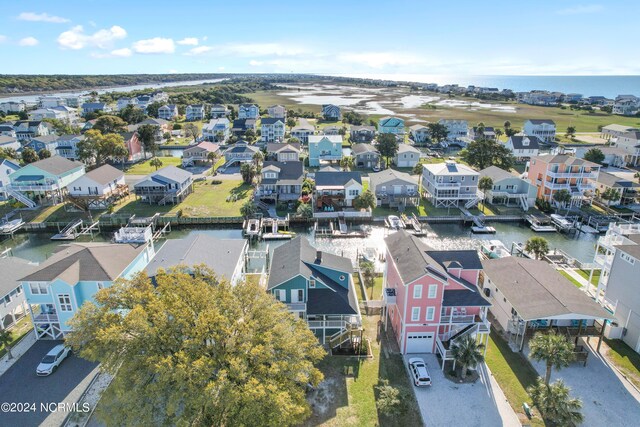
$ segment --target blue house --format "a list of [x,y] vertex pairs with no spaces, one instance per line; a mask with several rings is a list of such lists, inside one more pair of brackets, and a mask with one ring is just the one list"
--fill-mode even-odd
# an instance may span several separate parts
[[278,247],[273,252],[267,289],[275,298],[287,305],[288,309],[297,316],[307,321],[309,327],[322,342],[334,347],[347,341],[351,333],[361,329],[361,317],[352,276],[353,270],[352,261],[348,258],[316,250],[306,238],[298,237]]
[[309,160],[309,166],[314,167],[319,167],[322,161],[328,162],[339,161],[342,159],[342,137],[339,135],[309,135],[308,138]]
[[405,124],[403,119],[395,117],[384,117],[379,120],[378,125],[378,133],[380,134],[389,133],[397,135],[404,135],[405,131]]
[[32,148],[37,154],[42,150],[48,150],[51,154],[53,156],[57,155],[58,140],[60,137],[56,135],[45,135],[41,136],[33,137],[24,147]]
[[74,243],[60,246],[58,251],[38,267],[36,271],[20,279],[31,314],[34,327],[37,338],[60,339],[70,331],[69,321],[86,301],[94,301],[95,294],[101,289],[109,287],[119,278],[130,278],[136,273],[144,269],[155,254],[152,243],[140,245],[100,243]]
[[258,105],[254,104],[240,104],[238,108],[238,119],[258,119],[260,116],[260,111]]

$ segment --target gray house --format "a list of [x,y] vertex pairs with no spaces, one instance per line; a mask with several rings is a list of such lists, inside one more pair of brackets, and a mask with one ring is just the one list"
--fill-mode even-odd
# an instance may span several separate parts
[[12,326],[19,320],[29,313],[29,308],[19,279],[31,274],[37,270],[37,265],[20,258],[12,257],[0,258],[0,271],[2,271],[0,278],[0,311],[0,329],[4,329]]
[[402,211],[407,206],[413,206],[417,205],[419,201],[418,182],[408,174],[391,169],[389,169],[374,173],[369,175],[371,191],[375,194],[377,201],[377,206],[387,206],[397,208]]
[[519,206],[525,211],[535,204],[537,188],[528,181],[510,173],[496,166],[491,166],[480,171],[480,177],[489,176],[493,182],[493,188],[486,191],[486,201],[494,205],[513,206]]
[[370,143],[375,138],[376,130],[375,126],[351,126],[350,131],[350,141],[353,143]]
[[178,266],[185,266],[189,272],[192,267],[203,264],[214,271],[218,277],[227,279],[230,283],[234,284],[243,279],[245,271],[244,264],[244,259],[248,246],[247,241],[243,239],[220,239],[204,234],[195,234],[182,239],[168,239],[148,265],[146,269],[148,275],[154,280],[162,268],[166,270]]
[[446,161],[445,163],[431,164],[423,165],[422,188],[435,207],[445,207],[463,205],[468,209],[476,205],[482,199],[483,194],[478,191],[478,187],[479,173],[471,168],[463,164],[458,164],[453,161]]
[[378,166],[380,163],[380,154],[376,148],[372,144],[364,143],[357,143],[352,146],[352,155],[354,159],[354,163],[356,167],[361,168],[372,168]]
[[396,156],[392,160],[395,165],[399,167],[409,167],[413,168],[420,160],[420,151],[412,145],[400,143],[398,149]]
[[299,160],[300,152],[300,143],[268,143],[266,147],[267,154],[267,158],[279,161],[279,162],[294,161]]
[[193,182],[192,173],[178,168],[174,166],[167,166],[149,175],[139,182],[134,185],[134,191],[136,195],[140,197],[142,201],[151,204],[166,205],[168,202],[174,204],[179,203],[183,200],[192,192],[193,186]]
[[261,181],[256,192],[256,196],[261,200],[279,201],[284,201],[297,200],[301,195],[304,172],[303,171],[303,163],[299,161],[290,161],[286,162],[272,161],[264,161],[261,173]]

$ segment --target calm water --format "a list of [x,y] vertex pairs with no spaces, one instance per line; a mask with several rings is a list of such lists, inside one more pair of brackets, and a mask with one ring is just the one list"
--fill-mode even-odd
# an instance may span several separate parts
[[423,83],[456,84],[463,86],[473,85],[487,87],[496,87],[500,89],[510,89],[514,91],[547,90],[569,93],[579,93],[585,96],[604,96],[612,98],[620,94],[629,94],[640,95],[640,76],[510,76],[469,76],[412,74],[351,74],[347,77],[397,80]]
[[[473,235],[469,229],[458,224],[435,224],[431,227],[438,237],[424,237],[425,242],[435,249],[478,249],[482,240],[499,239],[510,249],[512,242],[523,242],[535,235],[542,236],[549,241],[550,248],[560,249],[579,260],[585,262],[591,262],[595,251],[596,236],[583,233],[575,236],[571,236],[558,233],[533,233],[528,227],[516,225],[498,223],[493,225],[497,230],[496,235]],[[375,247],[380,249],[384,247],[384,239],[390,231],[383,227],[375,226],[369,238],[345,239],[314,238],[310,232],[310,228],[299,228],[295,230],[299,235],[307,237],[313,245],[322,250],[355,259],[358,253],[363,251],[365,247]],[[11,247],[14,255],[36,262],[42,262],[51,255],[59,244],[50,240],[52,233],[25,233],[16,235],[14,240],[5,240],[0,243],[2,249]],[[241,229],[181,229],[172,231],[168,238],[182,238],[194,233],[208,234],[222,239],[242,238]],[[284,242],[272,241],[255,243],[252,247],[263,250],[268,244],[270,251]],[[111,234],[97,235],[94,241],[109,241]],[[87,239],[77,241],[87,241]]]

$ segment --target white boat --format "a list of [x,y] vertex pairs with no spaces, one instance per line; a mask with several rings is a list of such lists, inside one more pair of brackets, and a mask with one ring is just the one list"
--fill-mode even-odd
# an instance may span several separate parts
[[375,263],[378,258],[378,253],[377,248],[373,247],[365,247],[361,255],[364,260],[368,262]]
[[494,234],[496,233],[496,229],[494,227],[488,226],[472,226],[471,229],[473,233],[478,234]]
[[503,242],[499,240],[489,240],[482,242],[481,247],[481,253],[485,256],[490,259],[504,258],[512,255]]
[[399,217],[394,215],[389,215],[387,219],[389,227],[396,230],[400,229],[402,225],[401,221]]
[[572,228],[573,224],[573,223],[562,216],[557,214],[551,214],[550,217],[552,222],[559,228],[563,230],[566,230]]
[[16,219],[9,221],[8,221],[0,225],[0,232],[2,233],[6,233],[14,231],[18,229],[24,222],[23,220],[19,218],[20,219]]

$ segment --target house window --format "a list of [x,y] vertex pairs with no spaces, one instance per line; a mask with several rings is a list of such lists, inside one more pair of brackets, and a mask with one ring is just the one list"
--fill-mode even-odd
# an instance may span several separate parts
[[316,286],[316,280],[312,279],[310,279],[309,282],[309,288],[315,288]]
[[298,289],[298,300],[299,302],[303,302],[304,300],[304,290],[302,289]]
[[414,284],[413,294],[413,298],[417,299],[422,298],[422,285],[420,284],[416,284],[415,286]]
[[286,290],[276,290],[276,297],[279,301],[284,302],[286,302]]
[[465,181],[465,177],[463,175],[461,178],[461,182],[464,182]]
[[411,320],[414,321],[419,321],[420,317],[420,307],[413,307],[412,309],[412,313]]
[[626,254],[621,252],[620,255],[621,258],[627,262],[633,265],[635,264],[635,259],[632,257]]
[[427,307],[426,314],[426,320],[429,321],[433,321],[435,316],[435,307]]
[[339,276],[339,280],[342,281],[344,281],[346,277],[344,275],[340,275],[342,276]]
[[437,294],[437,285],[435,284],[431,284],[430,286],[429,284],[428,294],[428,298],[431,299],[436,298]]
[[60,306],[60,310],[64,312],[68,312],[72,311],[72,307],[71,303],[70,296],[69,294],[62,294],[58,295],[58,301]]
[[43,295],[48,294],[47,284],[43,283],[30,283],[30,290],[33,295],[37,295],[41,294]]

